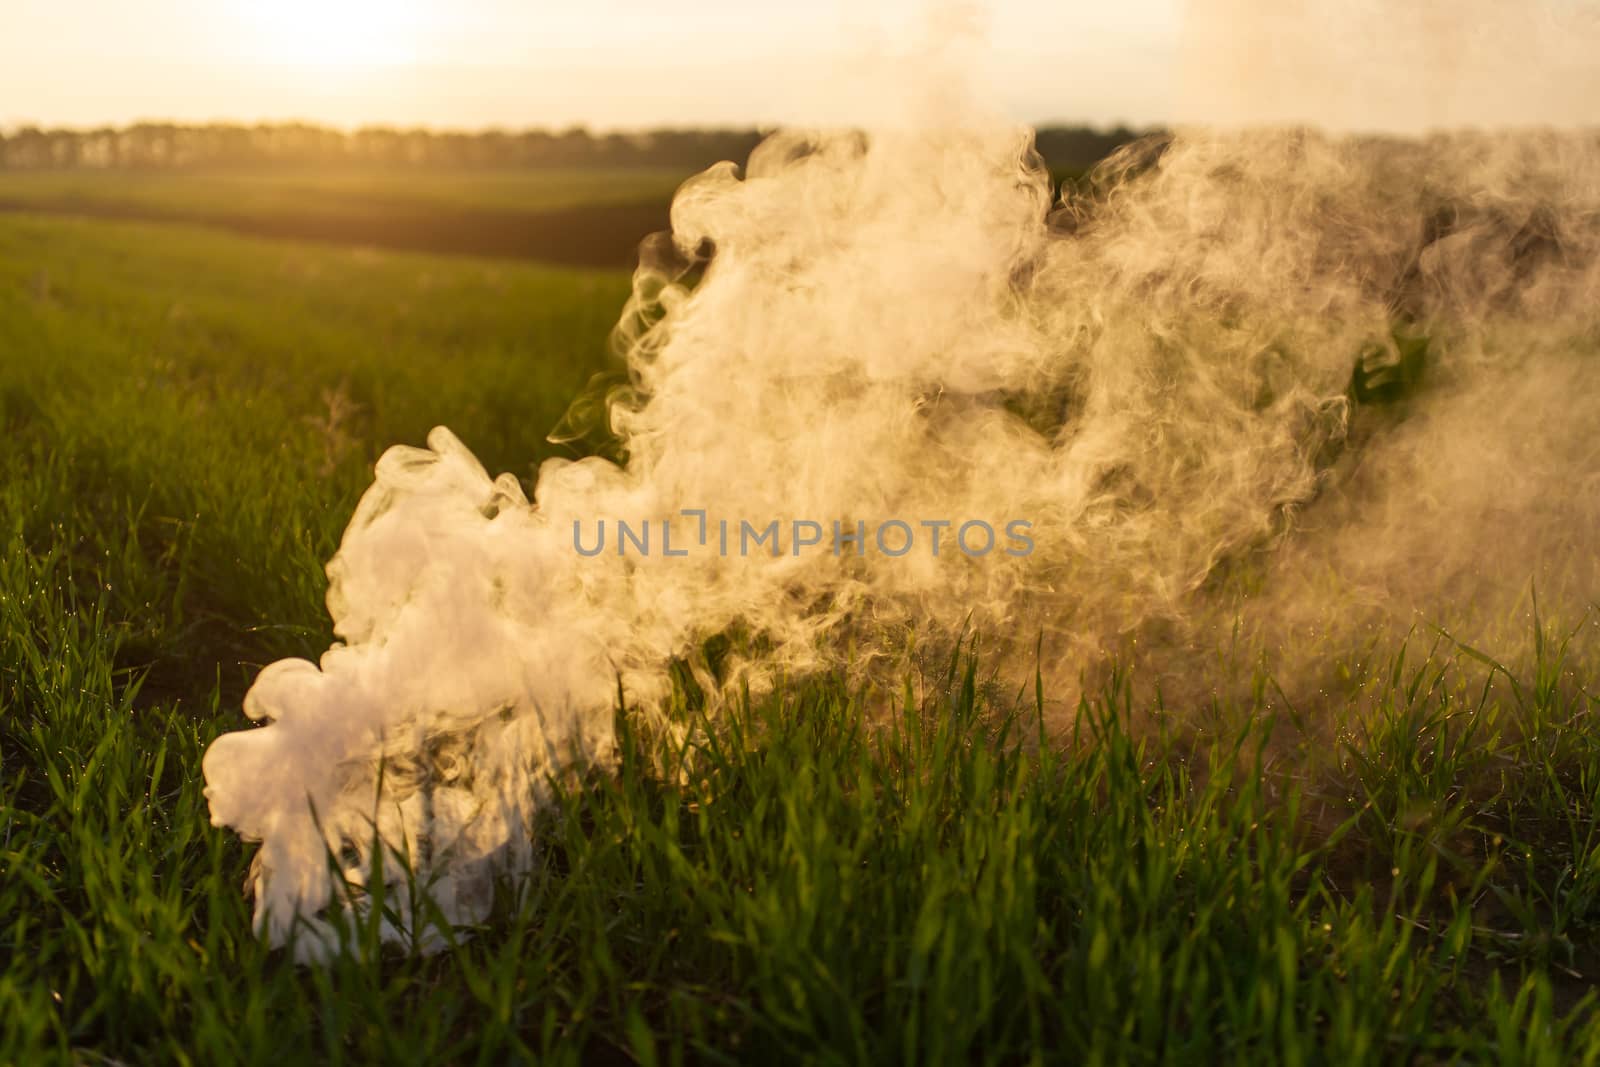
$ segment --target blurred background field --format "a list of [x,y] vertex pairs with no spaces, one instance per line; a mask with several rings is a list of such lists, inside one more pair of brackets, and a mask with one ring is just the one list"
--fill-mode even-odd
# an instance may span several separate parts
[[315,209],[379,216],[387,209],[537,211],[585,206],[667,202],[687,171],[666,167],[467,171],[292,168],[277,170],[131,171],[91,170],[0,171],[0,199],[12,208],[82,209],[108,208],[161,213],[181,219],[186,212],[236,211],[242,215],[268,215]]
[[667,204],[686,173],[667,169],[443,172],[287,170],[198,172],[50,171],[0,172],[0,212],[190,223],[246,234],[340,244],[528,259],[585,266],[627,268],[643,235],[667,228]]

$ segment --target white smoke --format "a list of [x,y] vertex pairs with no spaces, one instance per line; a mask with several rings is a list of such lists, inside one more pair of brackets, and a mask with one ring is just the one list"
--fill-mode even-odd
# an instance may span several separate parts
[[[1593,134],[1536,131],[1378,139],[1290,130],[1184,131],[1167,146],[1145,145],[1100,171],[1094,192],[1057,204],[1024,130],[951,105],[951,95],[868,131],[783,131],[759,146],[743,171],[723,164],[686,183],[673,204],[673,242],[645,256],[620,332],[635,386],[610,412],[628,459],[546,463],[531,506],[512,477],[493,480],[447,430],[386,454],[329,570],[337,644],[318,664],[288,660],[263,670],[244,707],[264,727],[219,738],[204,760],[213,820],[261,843],[254,879],[258,921],[275,942],[304,922],[303,952],[319,955],[354,902],[338,891],[328,857],[359,887],[376,859],[393,886],[409,864],[452,922],[483,915],[494,875],[526,870],[547,776],[608,761],[618,685],[645,715],[667,694],[667,667],[721,634],[747,638],[709,687],[838,665],[849,646],[858,661],[896,657],[913,631],[949,640],[966,626],[1031,650],[1042,635],[1051,683],[1064,688],[1112,653],[1189,684],[1213,632],[1244,632],[1287,680],[1312,675],[1364,628],[1428,616],[1489,624],[1512,611],[1532,578],[1553,598],[1576,605],[1594,596],[1600,411],[1600,143]],[[738,525],[780,523],[781,553],[738,552]],[[979,556],[950,541],[964,522],[988,522],[1000,540]],[[903,557],[883,553],[875,532],[899,519],[917,540]],[[618,552],[617,521],[652,528],[652,552]],[[816,523],[823,543],[797,551],[794,523]],[[867,538],[832,552],[833,523]],[[1029,523],[1030,553],[1005,534],[1015,520]],[[735,547],[718,551],[719,519],[733,523]],[[574,544],[592,545],[604,520],[610,540],[591,558]],[[685,269],[714,247],[701,279]],[[684,556],[664,554],[662,523]]]

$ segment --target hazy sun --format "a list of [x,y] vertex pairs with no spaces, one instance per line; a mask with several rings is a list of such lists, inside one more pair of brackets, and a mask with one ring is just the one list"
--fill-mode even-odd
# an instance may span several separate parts
[[418,16],[421,4],[395,0],[236,0],[251,52],[266,62],[327,67],[357,67],[399,64],[415,61],[423,35]]

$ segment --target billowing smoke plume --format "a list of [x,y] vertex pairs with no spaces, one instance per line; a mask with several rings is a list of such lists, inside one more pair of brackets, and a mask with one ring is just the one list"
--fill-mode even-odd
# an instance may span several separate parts
[[1042,636],[1047,677],[1064,689],[1113,654],[1190,683],[1216,634],[1244,634],[1283,678],[1309,677],[1371,628],[1425,619],[1495,626],[1516,611],[1534,579],[1545,598],[1579,608],[1599,591],[1594,550],[1600,491],[1600,140],[1591,132],[1450,133],[1405,140],[1282,129],[1192,130],[1129,152],[1058,200],[1026,133],[979,117],[922,115],[866,132],[789,131],[685,184],[672,207],[673,238],[648,247],[620,328],[635,385],[609,411],[627,461],[547,462],[530,505],[513,477],[492,480],[448,431],[386,454],[329,570],[338,644],[320,662],[286,661],[263,670],[244,709],[265,727],[220,738],[204,762],[214,821],[261,843],[255,877],[258,917],[275,940],[303,918],[312,955],[346,907],[328,870],[330,853],[362,884],[380,836],[385,880],[399,880],[401,850],[451,920],[482,914],[494,873],[525,870],[547,774],[608,759],[618,686],[645,715],[667,692],[667,668],[721,635],[740,639],[711,686],[824,667],[898,656],[912,632],[948,641],[966,629],[1030,650]]

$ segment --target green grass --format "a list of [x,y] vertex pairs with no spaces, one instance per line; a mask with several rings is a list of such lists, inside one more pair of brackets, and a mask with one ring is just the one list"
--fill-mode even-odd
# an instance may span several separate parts
[[471,170],[463,171],[319,168],[230,171],[0,171],[0,202],[39,206],[119,208],[178,216],[223,211],[233,214],[258,215],[326,210],[348,213],[383,214],[397,207],[494,211],[541,211],[600,203],[666,202],[688,174],[674,168]]
[[[1589,987],[1600,968],[1600,730],[1576,664],[1593,642],[1593,622],[1573,646],[1547,622],[1536,665],[1515,678],[1445,644],[1414,638],[1353,684],[1337,741],[1266,702],[1168,709],[1137,702],[1125,677],[1081,703],[1072,736],[1040,743],[1038,709],[1051,694],[998,690],[964,654],[893,693],[853,692],[836,678],[807,679],[733,710],[693,750],[677,750],[620,713],[622,772],[571,786],[541,832],[538,873],[506,892],[490,922],[432,958],[376,950],[376,931],[326,969],[303,970],[254,939],[243,894],[249,849],[208,824],[198,761],[210,738],[243,725],[237,700],[261,663],[326,647],[321,571],[379,450],[447,422],[495,469],[529,476],[569,398],[605,362],[604,335],[627,289],[623,275],[280,244],[175,227],[0,218],[0,993],[0,1063],[682,1061],[1214,1063],[1600,1063],[1600,1019]],[[702,715],[692,693],[680,693],[673,715]]]

